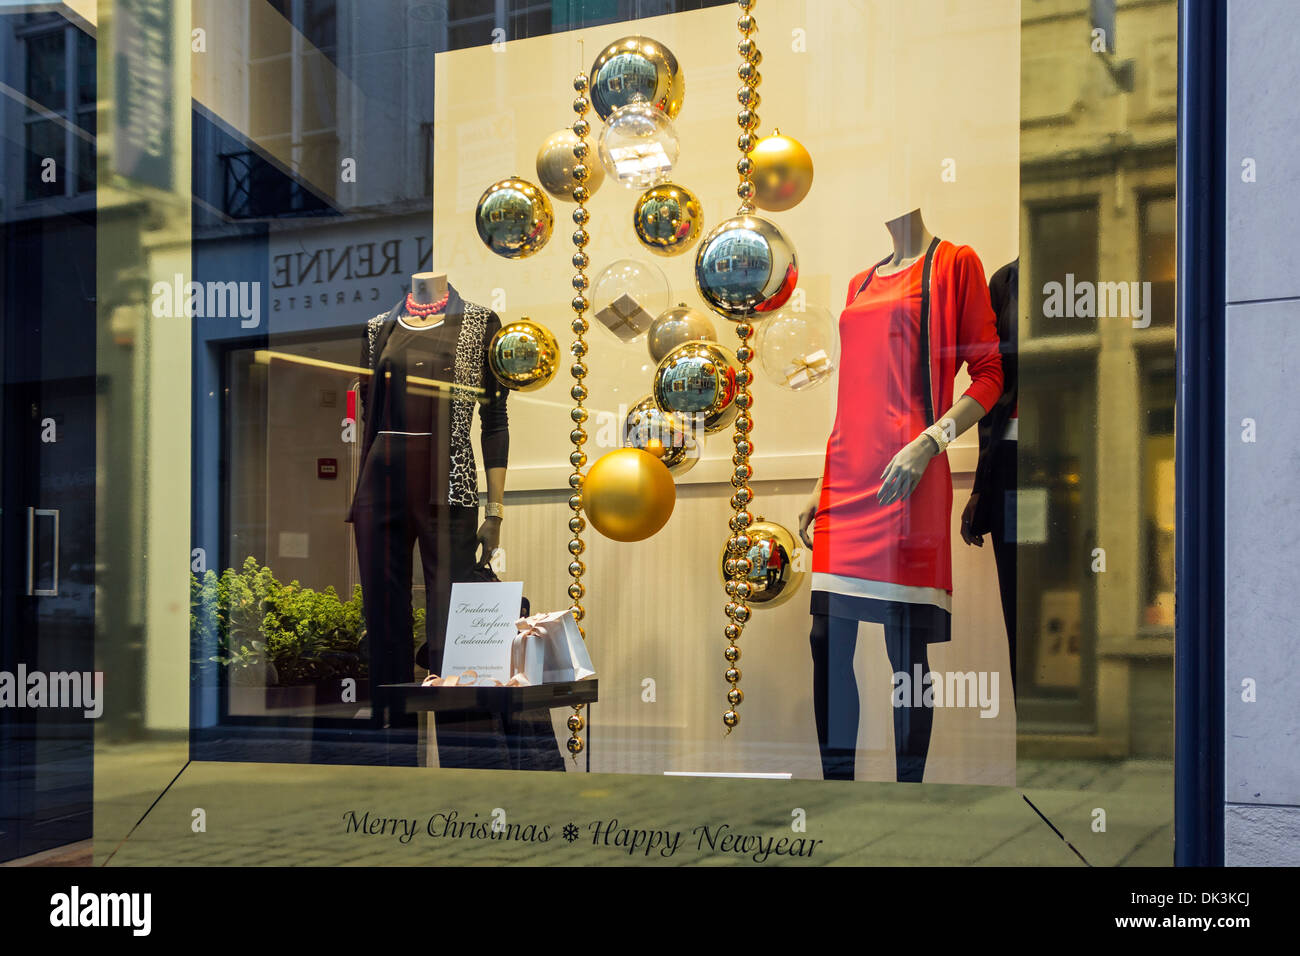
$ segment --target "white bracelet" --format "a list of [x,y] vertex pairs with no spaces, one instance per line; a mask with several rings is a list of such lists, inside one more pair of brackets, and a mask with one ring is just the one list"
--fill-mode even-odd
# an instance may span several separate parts
[[504,515],[504,504],[495,502],[487,502],[484,507],[485,517],[490,517],[502,519]]
[[928,436],[935,442],[938,454],[943,454],[950,443],[946,430],[941,423],[935,423],[926,428],[922,434]]

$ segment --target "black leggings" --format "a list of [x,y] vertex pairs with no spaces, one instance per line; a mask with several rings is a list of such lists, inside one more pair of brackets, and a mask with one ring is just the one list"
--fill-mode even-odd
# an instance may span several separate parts
[[[432,488],[427,438],[379,434],[370,452],[357,496],[356,540],[369,647],[373,722],[384,747],[377,762],[414,766],[417,760],[417,715],[400,712],[380,685],[414,681],[415,654],[412,605],[413,551],[418,541],[426,592],[426,634],[431,672],[441,670],[452,584],[472,580],[476,559],[477,508],[429,504],[430,497],[444,498],[443,486]],[[564,771],[563,759],[547,710],[504,715],[482,710],[440,712],[435,716],[440,767]]]
[[[859,620],[814,613],[810,641],[813,660],[813,698],[815,719],[824,778],[852,780],[855,774],[855,758],[860,708],[858,687],[853,665]],[[933,708],[913,705],[910,695],[906,706],[894,706],[893,713],[897,782],[922,782],[933,724]],[[904,619],[884,623],[886,649],[894,673],[904,672],[914,681],[918,664],[922,675],[929,672],[927,634]]]

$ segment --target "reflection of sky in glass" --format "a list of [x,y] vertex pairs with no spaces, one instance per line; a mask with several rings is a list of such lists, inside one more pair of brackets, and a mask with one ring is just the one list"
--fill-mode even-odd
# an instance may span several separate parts
[[762,291],[771,277],[772,266],[769,248],[763,238],[756,231],[745,229],[733,229],[709,246],[701,279],[704,286],[725,300],[739,303],[747,301]]

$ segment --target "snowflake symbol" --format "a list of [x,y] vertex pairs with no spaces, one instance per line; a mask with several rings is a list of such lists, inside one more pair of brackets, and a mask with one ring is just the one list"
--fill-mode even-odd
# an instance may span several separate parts
[[565,840],[571,844],[577,840],[579,836],[579,830],[573,823],[569,823],[562,829],[562,835]]

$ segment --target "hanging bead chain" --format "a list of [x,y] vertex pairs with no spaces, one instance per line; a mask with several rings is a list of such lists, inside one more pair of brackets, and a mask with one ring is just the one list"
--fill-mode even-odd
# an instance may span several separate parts
[[[570,436],[573,447],[569,460],[573,470],[568,480],[572,493],[567,502],[573,514],[567,523],[572,536],[568,544],[570,559],[568,568],[572,581],[567,590],[572,603],[570,609],[585,640],[585,630],[581,624],[586,614],[582,602],[586,589],[581,580],[586,568],[581,557],[586,548],[581,534],[586,529],[581,492],[585,478],[583,470],[588,458],[583,449],[588,437],[584,424],[589,416],[584,404],[589,392],[583,382],[588,372],[585,357],[589,348],[584,337],[589,330],[587,290],[590,284],[586,272],[590,262],[586,250],[590,237],[586,229],[590,216],[585,204],[590,195],[585,183],[589,177],[589,169],[586,163],[590,148],[586,140],[591,126],[585,117],[590,108],[587,75],[579,72],[572,83],[578,95],[572,105],[578,117],[571,128],[578,140],[572,149],[577,162],[572,172],[576,184],[572,196],[577,205],[573,213],[573,221],[577,227],[572,236],[575,251],[571,261],[576,271],[571,281],[575,293],[570,305],[575,315],[570,326],[575,336],[570,348],[573,358],[570,372],[575,381],[570,394],[575,403],[570,413],[572,425]],[[584,748],[582,705],[577,705],[567,721],[570,736],[566,748],[575,761]]]
[[[748,579],[753,563],[748,556],[751,540],[747,532],[754,519],[750,510],[754,495],[748,483],[752,477],[752,395],[749,388],[754,379],[750,366],[755,353],[749,341],[755,331],[749,321],[736,323],[736,331],[740,341],[736,354],[739,366],[736,378],[736,403],[739,413],[734,423],[734,445],[732,485],[735,490],[730,502],[734,513],[729,522],[731,533],[725,565],[727,602],[725,611],[728,621],[723,631],[727,642],[723,655],[727,665],[723,678],[729,686],[726,696],[728,707],[722,717],[727,735],[738,725],[740,717],[738,709],[745,696],[739,686],[741,671],[737,665],[741,655],[737,643],[752,612],[748,602],[752,589]],[[741,155],[737,165],[740,181],[737,192],[741,202],[738,214],[747,215],[755,212],[752,151],[757,143],[758,114],[761,54],[753,35],[758,28],[751,13],[755,0],[737,0],[742,13],[738,20],[740,65],[737,72],[742,84],[737,95],[740,106],[737,121],[740,131],[738,145]]]

